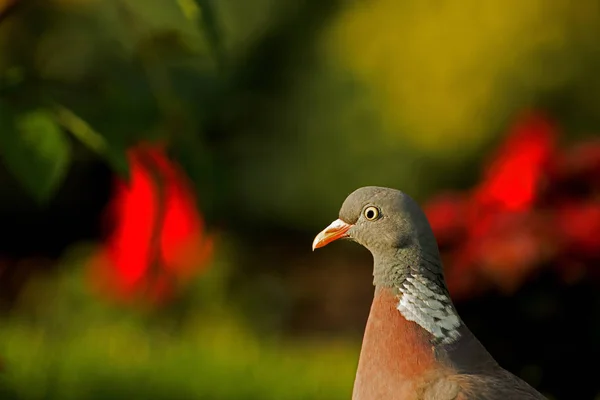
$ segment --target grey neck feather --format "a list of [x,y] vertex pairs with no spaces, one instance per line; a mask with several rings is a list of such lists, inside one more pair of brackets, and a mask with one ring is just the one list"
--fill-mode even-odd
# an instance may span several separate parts
[[431,334],[435,343],[452,344],[461,337],[460,328],[462,323],[452,303],[446,287],[437,251],[433,254],[424,252],[419,246],[412,246],[407,248],[397,249],[392,253],[374,256],[374,285],[378,287],[386,287],[396,291],[399,300],[397,308],[407,321],[413,321]]

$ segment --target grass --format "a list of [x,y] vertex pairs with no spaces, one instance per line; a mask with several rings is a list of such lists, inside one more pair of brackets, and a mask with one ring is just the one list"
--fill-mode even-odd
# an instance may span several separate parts
[[[0,400],[128,400],[137,399],[160,400],[210,399],[218,400],[241,399],[299,399],[349,399],[351,391],[358,354],[358,343],[332,338],[316,340],[288,340],[259,336],[224,306],[220,304],[188,314],[183,322],[173,325],[141,318],[138,314],[112,308],[92,298],[82,288],[80,276],[71,272],[59,279],[37,284],[30,292],[35,312],[19,313],[0,321],[0,355],[6,368],[0,375]],[[214,291],[219,279],[212,276],[206,284]]]
[[38,329],[27,328],[24,324],[11,324],[0,329],[0,348],[6,364],[6,371],[0,383],[6,393],[2,398],[23,400],[46,399],[221,399],[349,399],[357,354],[355,346],[344,342],[292,343],[262,341],[233,322],[200,321],[174,337],[154,330],[150,333],[137,327],[124,324],[106,325],[89,325],[76,334],[52,335]]

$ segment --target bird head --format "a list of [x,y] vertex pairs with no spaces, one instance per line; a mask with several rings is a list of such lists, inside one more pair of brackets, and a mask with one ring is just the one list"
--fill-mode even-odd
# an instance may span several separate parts
[[437,246],[432,231],[425,215],[416,202],[409,196],[398,190],[389,188],[369,186],[357,189],[346,198],[340,210],[338,218],[316,236],[312,244],[313,250],[324,246],[338,239],[349,239],[360,244],[369,250],[375,257],[389,253],[393,253],[400,249],[417,248]]
[[398,297],[399,301],[396,307],[407,320],[415,322],[441,342],[450,343],[460,337],[459,328],[461,323],[451,302],[444,280],[442,266],[436,241],[431,228],[424,213],[415,201],[405,194],[398,190],[380,187],[363,187],[350,194],[343,203],[338,218],[316,236],[313,242],[313,250],[341,238],[353,240],[368,249],[373,254],[373,284],[378,288],[388,288]]

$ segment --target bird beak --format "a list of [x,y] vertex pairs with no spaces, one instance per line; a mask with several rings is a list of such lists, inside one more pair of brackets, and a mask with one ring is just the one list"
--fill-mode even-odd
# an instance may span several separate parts
[[349,224],[345,222],[340,219],[334,221],[327,227],[316,236],[312,244],[312,250],[322,247],[338,239],[348,237],[347,231],[354,225]]

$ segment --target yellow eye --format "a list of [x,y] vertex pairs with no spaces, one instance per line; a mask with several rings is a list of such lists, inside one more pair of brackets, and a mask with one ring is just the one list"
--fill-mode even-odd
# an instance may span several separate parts
[[378,208],[373,206],[368,206],[370,207],[365,208],[364,213],[365,218],[370,221],[375,220],[379,217],[380,213]]

